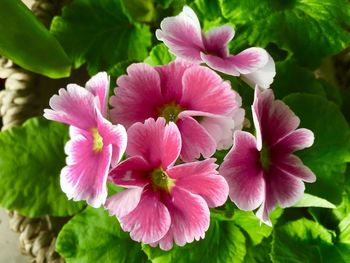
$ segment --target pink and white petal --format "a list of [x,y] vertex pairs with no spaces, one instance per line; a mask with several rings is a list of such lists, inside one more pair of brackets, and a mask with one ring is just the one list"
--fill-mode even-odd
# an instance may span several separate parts
[[206,129],[199,124],[196,120],[191,117],[185,117],[178,120],[177,125],[179,129],[181,134],[182,144],[181,155],[180,153],[181,159],[185,162],[189,162],[199,158],[201,154],[204,158],[208,158],[212,156],[216,150],[216,142],[206,130]]
[[107,115],[108,98],[109,82],[109,78],[106,72],[100,72],[91,78],[86,84],[86,89],[92,93],[93,95],[98,97],[99,101],[99,106],[98,108],[101,112],[104,117],[108,116]]
[[283,208],[289,207],[293,205],[302,198],[305,188],[304,184],[301,179],[289,174],[282,170],[277,166],[272,166],[266,177],[266,183],[270,189],[269,194],[272,194],[277,201],[279,205]]
[[256,139],[250,133],[241,131],[236,131],[234,137],[234,145],[224,159],[224,161],[220,167],[219,172],[227,181],[229,186],[229,195],[231,200],[241,209],[247,211],[256,209],[264,200],[265,190],[265,182],[262,168],[260,164],[260,154],[256,147]]
[[222,57],[217,55],[207,54],[201,51],[200,55],[201,59],[211,68],[217,71],[230,75],[234,76],[238,76],[241,74],[240,73],[235,65],[231,61],[229,56]]
[[67,166],[62,169],[60,177],[60,182],[62,190],[66,193],[67,197],[76,201],[85,200],[90,205],[96,208],[101,206],[105,201],[107,197],[107,186],[106,186],[112,151],[111,145],[103,147],[102,151],[97,153],[93,152],[92,141],[82,136],[81,137],[75,138],[69,141],[66,145],[65,150],[68,155],[67,160]]
[[50,98],[49,104],[52,109],[44,109],[44,117],[51,120],[63,123],[77,127],[81,129],[88,130],[96,126],[95,116],[94,97],[89,91],[84,88],[74,84],[70,84],[67,86],[67,90],[63,89],[63,88],[59,90],[59,95],[55,95]]
[[127,187],[143,187],[149,183],[149,174],[152,170],[152,168],[148,162],[139,156],[135,156],[129,158],[122,162],[112,169],[109,173],[109,177],[111,181],[117,185]]
[[183,108],[190,110],[207,112],[212,114],[225,115],[230,114],[235,107],[236,109],[239,100],[237,93],[232,90],[229,82],[224,81],[218,74],[206,67],[196,66],[197,67],[192,67],[186,70],[183,76],[183,95],[180,104]]
[[167,208],[160,200],[159,193],[148,189],[145,189],[141,197],[141,199],[137,207],[132,211],[124,217],[120,218],[120,222],[121,226],[124,231],[130,232],[130,236],[133,240],[147,244],[156,242],[160,240],[168,231],[170,227],[171,223],[171,219],[170,214]]
[[[114,125],[102,116],[98,109],[96,109],[98,130],[103,139],[103,144],[106,145],[112,144],[112,153],[111,166],[113,167],[119,162],[123,155],[126,149],[127,145],[127,133],[123,125],[117,124],[119,125]],[[95,104],[96,106],[96,99]]]
[[172,122],[166,124],[165,118],[159,118],[156,120],[150,118],[146,120],[144,124],[140,123],[137,123],[130,127],[128,131],[128,144],[126,152],[130,156],[141,156],[146,160],[154,167],[161,167],[166,170],[169,166],[173,165],[180,155],[181,145],[182,144],[180,132],[176,125]]
[[256,87],[254,86],[257,85],[262,88],[264,89],[268,89],[272,83],[276,74],[276,69],[274,61],[272,57],[268,54],[268,61],[265,66],[262,67],[253,72],[246,74],[242,74],[241,76],[242,80],[252,87]]
[[[264,201],[259,208],[256,213],[256,215],[260,220],[261,223],[264,223],[269,226],[272,227],[272,223],[269,217],[269,214],[274,210],[277,205],[277,201],[274,198],[272,194],[267,194],[265,197]],[[265,192],[268,193],[266,192],[270,189],[266,189]]]
[[290,154],[291,155],[284,156],[279,159],[275,164],[279,169],[306,182],[308,182],[312,183],[316,181],[316,177],[314,173],[306,166],[302,163],[302,162],[297,156]]
[[163,238],[158,241],[160,248],[164,250],[171,250],[174,241],[179,246],[183,246],[188,243],[204,238],[205,234],[209,227],[210,215],[209,209],[205,200],[201,197],[175,186],[172,188],[171,195],[162,198],[170,213],[172,223],[170,229]]
[[119,123],[125,126],[127,129],[136,122],[142,122],[146,119],[152,117],[156,118],[158,115],[157,108],[163,105],[163,99],[161,93],[160,80],[159,73],[152,67],[144,63],[136,63],[128,67],[127,70],[128,75],[123,75],[117,79],[117,83],[118,87],[114,90],[115,96],[111,96],[110,103],[113,108],[110,112],[112,123]]
[[276,144],[272,146],[272,150],[277,152],[280,153],[289,153],[311,147],[313,145],[314,139],[314,135],[312,131],[304,128],[301,128],[294,131],[293,131],[284,137],[279,140]]
[[223,205],[227,199],[229,190],[228,185],[226,181],[216,170],[217,166],[215,163],[215,159],[207,159],[207,160],[188,163],[183,164],[175,166],[167,170],[167,174],[172,178],[176,179],[176,187],[179,187],[191,193],[199,195],[204,198],[207,203],[209,207],[215,207]]
[[108,198],[105,204],[105,207],[108,211],[111,216],[113,215],[117,217],[119,220],[126,215],[133,211],[138,205],[140,201],[141,197],[141,195],[144,189],[139,187],[134,188],[126,189]]
[[260,138],[259,132],[261,133],[261,137],[263,142],[269,146],[273,145],[298,127],[300,123],[299,119],[284,102],[274,99],[273,91],[269,89],[267,90],[260,91],[258,86],[255,91],[255,97],[254,102],[252,107],[253,117],[254,122],[257,132],[258,143]]
[[182,78],[185,72],[188,68],[198,65],[184,60],[176,60],[168,64],[156,67],[155,68],[158,72],[160,77],[161,85],[161,92],[165,103],[176,102],[180,102],[181,100],[183,90],[182,85]]
[[168,17],[163,20],[160,25],[160,29],[156,29],[156,36],[158,40],[163,41],[168,48],[171,53],[178,57],[195,62],[200,63],[201,61],[200,57],[200,53],[204,48],[201,29],[199,21],[196,15],[193,10],[189,6],[185,6],[180,14],[176,16],[172,17]]
[[235,31],[234,30],[232,26],[228,25],[222,25],[224,26],[215,27],[211,28],[205,35],[203,39],[206,52],[210,54],[215,54],[220,55],[225,57],[228,56],[229,51],[227,46],[229,42],[233,39]]

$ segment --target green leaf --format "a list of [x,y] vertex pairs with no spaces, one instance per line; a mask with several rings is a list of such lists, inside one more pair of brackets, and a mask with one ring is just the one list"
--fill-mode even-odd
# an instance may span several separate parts
[[124,10],[124,11],[130,18],[131,19],[138,22],[150,22],[154,20],[155,16],[155,12],[154,1],[152,0],[121,0]]
[[348,1],[344,0],[288,0],[284,1],[274,0],[247,0],[243,1],[235,0],[220,0],[223,15],[233,23],[237,25],[237,36],[232,43],[232,47],[236,51],[251,45],[265,47],[270,43],[275,43],[281,48],[290,51],[300,64],[315,68],[320,64],[322,58],[327,56],[336,54],[348,46],[350,39],[350,34],[347,29],[350,23],[350,10]]
[[273,263],[278,263],[315,262],[343,262],[340,255],[333,245],[331,233],[320,225],[307,219],[301,219],[296,221],[288,223],[275,229],[273,236],[272,250],[271,254]]
[[0,16],[1,20],[0,27],[0,54],[10,59],[20,66],[28,70],[53,78],[69,77],[71,67],[70,62],[63,49],[58,42],[25,5],[19,0],[0,0]]
[[105,0],[101,1],[89,0],[76,0],[64,8],[62,16],[54,18],[51,27],[51,31],[58,39],[74,63],[76,68],[87,62],[89,73],[93,74],[99,71],[108,70],[119,62],[130,60],[142,61],[148,54],[147,50],[151,44],[151,34],[148,26],[135,23],[132,23],[128,17],[123,12],[120,0]]
[[149,55],[144,61],[146,63],[152,66],[155,66],[167,64],[176,58],[176,57],[169,52],[167,47],[162,43],[153,47]]
[[311,168],[317,178],[317,182],[310,184],[306,184],[306,192],[325,199],[334,204],[340,203],[342,198],[342,192],[344,188],[346,165],[350,158],[349,150],[350,148],[350,132],[348,124],[339,109],[337,105],[318,95],[302,94],[292,94],[283,99],[301,120],[300,127],[307,128],[314,132],[315,140],[314,145],[310,148],[304,150],[297,153],[299,157],[303,160],[304,164]]
[[337,207],[333,204],[322,198],[305,193],[302,199],[297,203],[292,207],[314,207],[331,208],[335,208]]
[[60,170],[65,166],[65,160],[64,145],[66,141],[68,132],[67,126],[53,122],[40,118],[33,118],[25,123],[22,127],[14,128],[0,133],[0,205],[8,209],[15,210],[26,216],[33,217],[37,217],[45,215],[60,216],[72,215],[82,209],[83,204],[68,200],[65,194],[61,191],[60,184]]
[[140,244],[131,240],[128,233],[124,232],[121,228],[116,217],[109,216],[107,211],[102,208],[96,209],[89,207],[85,210],[76,216],[66,224],[60,232],[56,244],[56,249],[62,257],[63,256],[67,263],[92,263],[96,262],[111,263],[138,263],[147,262],[147,258],[141,249]]
[[211,263],[243,262],[246,252],[245,241],[245,237],[238,227],[233,222],[227,221],[220,221],[212,219],[210,227],[205,236],[205,239],[188,244],[183,247],[174,246],[173,249],[167,252],[163,251],[158,248],[153,248],[144,245],[143,248],[145,252],[153,263],[173,263],[171,262],[183,263],[208,262],[209,258]]

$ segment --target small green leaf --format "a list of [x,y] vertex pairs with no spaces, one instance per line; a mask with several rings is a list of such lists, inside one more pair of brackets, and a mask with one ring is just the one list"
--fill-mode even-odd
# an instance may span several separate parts
[[124,12],[133,20],[139,22],[150,22],[154,20],[155,16],[155,12],[154,1],[152,0],[121,0],[124,8]]
[[348,124],[339,109],[337,105],[318,95],[302,94],[292,94],[283,99],[301,120],[300,127],[307,128],[314,132],[315,140],[314,145],[310,148],[304,150],[297,153],[303,161],[315,174],[317,179],[315,183],[306,184],[306,192],[325,199],[334,204],[338,204],[341,202],[345,179],[346,164],[350,159],[349,148],[350,150],[350,132]]
[[335,208],[337,207],[333,204],[322,198],[305,193],[302,199],[292,207],[314,207],[331,208]]
[[155,66],[167,64],[176,58],[176,57],[169,52],[167,47],[162,43],[161,43],[152,48],[152,49],[149,55],[144,61],[146,63],[152,66]]
[[121,228],[116,217],[109,216],[107,211],[102,208],[96,209],[88,206],[83,212],[77,215],[65,225],[59,234],[56,244],[56,249],[62,257],[63,256],[67,263],[91,263],[95,262],[112,263],[140,263],[147,262],[147,258],[141,249],[140,244],[131,240],[128,233],[124,232]]
[[276,0],[220,0],[221,8],[224,17],[230,20],[233,24],[237,25],[237,36],[232,43],[232,48],[237,51],[252,45],[266,47],[269,43],[273,43],[277,44],[279,48],[290,51],[299,63],[305,66],[315,68],[320,64],[323,57],[336,54],[348,46],[350,42],[350,34],[347,29],[350,23],[350,13],[349,2],[346,0],[289,0],[282,1]]
[[76,0],[64,8],[61,16],[54,18],[51,27],[51,31],[58,39],[74,63],[75,67],[79,67],[86,62],[88,65],[88,69],[91,74],[104,70],[108,70],[119,62],[130,60],[142,61],[147,55],[151,42],[151,34],[148,26],[130,22],[132,21],[123,13],[121,2],[112,0],[97,1],[93,0]]
[[65,194],[61,191],[60,184],[60,171],[65,165],[65,160],[64,145],[67,139],[68,131],[67,126],[53,122],[40,118],[33,118],[25,123],[22,127],[14,128],[0,133],[0,205],[8,209],[15,210],[26,216],[33,217],[37,217],[45,215],[60,216],[72,215],[82,209],[83,203],[79,203],[68,200]]
[[211,219],[210,229],[206,232],[205,239],[188,244],[183,247],[174,246],[169,252],[163,251],[158,248],[153,248],[144,245],[143,249],[153,263],[170,263],[174,262],[181,263],[186,263],[190,262],[193,263],[200,262],[198,263],[208,262],[209,258],[211,263],[243,262],[246,252],[245,241],[245,237],[238,227],[233,222],[227,221],[220,221]]
[[20,66],[28,70],[53,78],[57,78],[68,77],[70,74],[71,64],[63,49],[58,42],[25,5],[19,0],[0,0],[0,16],[1,20],[0,27],[0,54],[10,59]]

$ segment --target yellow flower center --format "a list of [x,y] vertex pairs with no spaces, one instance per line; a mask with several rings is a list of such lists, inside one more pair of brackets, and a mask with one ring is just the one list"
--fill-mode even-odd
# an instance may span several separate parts
[[171,189],[174,185],[175,180],[170,178],[167,174],[165,174],[167,173],[160,168],[155,170],[151,173],[151,175],[152,185],[154,189],[162,189],[168,191],[166,192],[170,192]]
[[176,122],[178,118],[179,113],[183,111],[183,109],[178,105],[174,102],[167,104],[161,108],[159,109],[159,113],[160,117],[164,117],[165,118],[167,122]]
[[97,128],[92,128],[91,131],[93,138],[93,151],[96,153],[98,153],[102,151],[103,145],[103,139],[99,132]]

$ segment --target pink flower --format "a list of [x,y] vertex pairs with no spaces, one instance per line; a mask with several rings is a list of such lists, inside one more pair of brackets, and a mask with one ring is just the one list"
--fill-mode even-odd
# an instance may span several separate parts
[[223,163],[220,168],[220,172],[226,179],[230,188],[230,198],[241,210],[253,210],[260,207],[256,215],[265,223],[271,225],[269,218],[269,214],[278,204],[282,207],[289,207],[298,201],[302,196],[305,188],[303,181],[308,182],[314,182],[316,178],[312,171],[302,163],[302,161],[292,152],[309,147],[313,144],[314,138],[313,133],[307,129],[297,129],[300,122],[299,118],[281,101],[275,100],[272,90],[259,91],[256,87],[254,103],[252,107],[254,123],[256,130],[256,138],[248,132],[237,131],[234,136],[234,145],[225,158]]
[[169,48],[171,53],[180,58],[199,63],[203,62],[215,70],[234,76],[241,76],[243,80],[253,87],[257,85],[263,88],[268,88],[273,81],[275,74],[275,65],[273,59],[264,49],[255,47],[247,49],[236,55],[229,55],[228,43],[234,38],[234,30],[231,26],[227,25],[212,28],[206,34],[202,32],[199,21],[193,10],[189,7],[185,6],[180,14],[176,16],[165,18],[161,23],[160,28],[156,32],[157,39],[164,42]]
[[210,215],[208,206],[215,207],[224,204],[228,195],[228,186],[224,178],[217,173],[215,159],[210,159],[177,165],[174,165],[179,156],[181,148],[181,137],[177,126],[171,121],[168,125],[163,117],[156,120],[150,118],[143,123],[135,123],[128,131],[128,140],[127,153],[130,157],[118,165],[110,173],[110,178],[114,183],[127,189],[108,198],[105,205],[111,215],[115,215],[119,219],[122,229],[129,232],[132,239],[141,242],[155,246],[159,244],[161,249],[168,250],[172,248],[174,242],[180,246],[204,237],[205,233],[209,226]]
[[234,129],[241,129],[244,117],[244,110],[240,108],[241,98],[236,92],[232,90],[229,82],[224,82],[213,70],[195,64],[176,61],[166,65],[154,68],[144,63],[134,64],[127,68],[128,75],[124,75],[118,78],[117,82],[118,86],[115,90],[116,96],[112,96],[110,103],[114,108],[110,112],[112,121],[128,127],[137,122],[142,122],[148,118],[164,117],[168,121],[174,121],[181,132],[182,142],[181,158],[185,161],[191,161],[200,157],[200,153],[206,158],[213,155],[216,149],[227,149],[232,145],[233,133]]
[[106,73],[100,73],[90,79],[86,84],[86,89],[74,84],[69,84],[66,89],[59,89],[59,95],[54,95],[50,100],[50,107],[53,109],[45,109],[44,117],[48,119],[56,121],[70,125],[70,138],[65,147],[65,151],[68,156],[66,161],[68,165],[62,169],[60,177],[61,188],[66,194],[68,198],[77,201],[86,200],[88,204],[94,207],[98,207],[104,203],[107,197],[107,189],[106,182],[110,165],[115,166],[125,151],[127,139],[125,128],[120,125],[112,125],[109,121],[104,118],[107,113],[107,96],[109,85],[109,81]]

